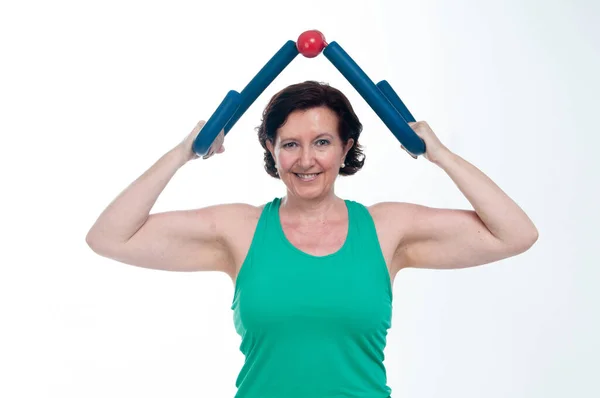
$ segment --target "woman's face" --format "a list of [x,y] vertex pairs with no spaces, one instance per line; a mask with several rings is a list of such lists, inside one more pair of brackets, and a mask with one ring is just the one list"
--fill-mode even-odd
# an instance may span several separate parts
[[353,145],[352,139],[344,146],[339,136],[337,115],[327,107],[319,107],[301,111],[295,111],[289,115],[285,124],[279,128],[274,145],[267,140],[267,147],[274,158],[279,176],[291,193],[297,196],[308,199],[327,196],[331,192],[343,161],[348,151]]

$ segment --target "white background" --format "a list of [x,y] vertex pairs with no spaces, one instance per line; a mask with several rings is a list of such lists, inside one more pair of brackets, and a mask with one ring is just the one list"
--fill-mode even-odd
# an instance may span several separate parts
[[[208,118],[230,88],[240,91],[286,40],[295,40],[302,31],[319,28],[329,41],[338,41],[374,81],[388,80],[418,120],[427,120],[444,144],[485,172],[527,212],[540,231],[540,239],[529,252],[500,262],[464,270],[402,270],[394,285],[394,310],[385,361],[393,397],[528,398],[597,397],[600,348],[598,232],[598,133],[600,50],[599,3],[593,0],[427,1],[276,1],[4,1],[0,7],[0,160],[2,164],[0,284],[0,397],[16,397],[234,397],[236,376],[243,362],[229,309],[234,287],[225,273],[169,273],[124,265],[96,255],[86,246],[85,235],[103,209],[121,191],[189,133],[198,120]],[[322,55],[315,59],[297,58],[256,101],[226,138],[226,152],[207,161],[197,160],[181,168],[161,196],[152,212],[201,207],[219,203],[244,202],[258,205],[285,194],[284,186],[265,173],[255,129],[269,97],[287,85],[310,79],[328,82],[348,95],[365,127],[361,138],[368,160],[358,175],[338,179],[337,194],[369,205],[381,201],[407,201],[431,206],[466,208],[470,205],[442,170],[422,159],[412,160],[360,96]]]

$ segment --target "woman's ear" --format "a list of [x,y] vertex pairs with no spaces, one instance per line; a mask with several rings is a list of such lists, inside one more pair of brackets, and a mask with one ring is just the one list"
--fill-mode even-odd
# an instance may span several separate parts
[[267,148],[271,154],[274,160],[275,158],[274,153],[274,149],[273,144],[271,140],[267,139],[265,143],[266,143]]
[[354,144],[354,141],[351,137],[347,142],[344,149],[344,158],[346,158],[347,154]]

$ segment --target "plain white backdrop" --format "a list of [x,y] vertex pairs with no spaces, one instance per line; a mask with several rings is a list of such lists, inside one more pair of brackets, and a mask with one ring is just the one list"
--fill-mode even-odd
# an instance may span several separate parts
[[[234,397],[236,376],[243,362],[230,308],[234,285],[224,273],[172,273],[129,266],[95,255],[85,244],[85,235],[103,209],[135,179],[190,132],[198,120],[208,118],[230,88],[240,91],[286,40],[294,40],[306,29],[320,29],[329,41],[337,41],[374,81],[388,80],[418,120],[426,120],[446,146],[484,171],[528,213],[540,231],[540,239],[529,252],[500,262],[462,270],[402,270],[395,280],[393,317],[385,359],[393,398],[551,398],[600,396],[598,383],[600,278],[598,254],[599,193],[598,124],[600,52],[599,3],[592,0],[422,1],[139,1],[129,0],[90,2],[5,1],[0,6],[0,159],[2,163],[0,289],[0,396],[14,398]],[[285,194],[284,186],[263,171],[262,152],[254,129],[269,98],[285,86],[308,79],[328,82],[348,95],[364,126],[365,168],[355,176],[338,179],[337,195],[369,205],[381,201],[405,201],[438,207],[471,208],[446,174],[423,158],[413,161],[344,77],[322,55],[312,60],[299,56],[256,101],[225,139],[225,154],[184,165],[160,197],[152,212],[201,207],[219,203],[244,202],[258,205]]]

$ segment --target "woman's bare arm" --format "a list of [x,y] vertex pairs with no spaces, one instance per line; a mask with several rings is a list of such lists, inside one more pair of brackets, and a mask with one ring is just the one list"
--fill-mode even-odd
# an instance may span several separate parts
[[158,161],[118,195],[100,215],[88,233],[86,239],[87,243],[93,246],[124,243],[132,237],[136,232],[147,220],[150,212],[156,201],[174,175],[186,162],[180,151],[174,148],[161,157]]
[[446,209],[436,209],[423,206],[403,204],[387,204],[390,217],[405,222],[406,231],[401,238],[397,252],[400,257],[400,263],[407,267],[455,269],[485,264],[522,253],[530,248],[538,239],[538,231],[532,221],[516,202],[511,198],[493,181],[479,169],[444,146],[426,122],[410,122],[410,126],[425,142],[426,148],[425,158],[438,166],[446,172],[473,207],[473,210]]
[[151,268],[173,270],[229,270],[229,252],[221,237],[225,231],[217,225],[225,226],[228,211],[236,211],[241,205],[217,206],[196,210],[168,212],[150,215],[151,210],[159,196],[177,171],[190,160],[196,157],[191,151],[192,143],[204,123],[200,122],[182,143],[165,154],[149,169],[114,199],[101,214],[86,236],[86,242],[96,253],[129,264]]
[[140,267],[170,271],[219,271],[232,275],[235,270],[232,242],[229,238],[233,231],[240,230],[254,207],[244,204],[225,204],[198,209],[151,214],[134,235],[125,241],[100,241],[89,245],[96,253],[123,263]]

